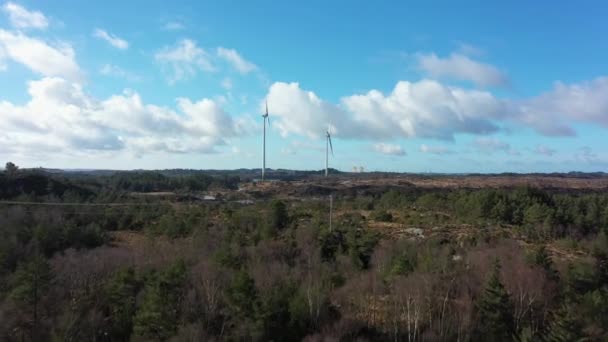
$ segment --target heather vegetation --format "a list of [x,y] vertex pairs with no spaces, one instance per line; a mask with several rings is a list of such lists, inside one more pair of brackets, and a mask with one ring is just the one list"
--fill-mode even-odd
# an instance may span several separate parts
[[[0,175],[0,341],[197,341],[230,340],[278,341],[371,340],[426,341],[602,341],[608,338],[608,194],[602,191],[546,189],[529,187],[478,189],[399,188],[375,193],[354,193],[334,197],[331,227],[329,223],[329,202],[326,196],[290,197],[257,200],[252,203],[220,198],[212,201],[195,200],[203,191],[234,192],[241,180],[236,176],[146,172],[72,176],[19,170],[15,166]],[[138,196],[142,192],[172,191],[188,197]]]

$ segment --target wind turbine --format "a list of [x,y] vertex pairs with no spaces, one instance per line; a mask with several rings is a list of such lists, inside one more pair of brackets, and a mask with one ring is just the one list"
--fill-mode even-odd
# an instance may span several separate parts
[[333,150],[333,148],[331,140],[331,136],[330,129],[331,131],[331,126],[329,123],[328,128],[328,129],[326,133],[326,154],[325,173],[325,177],[329,176],[328,175],[328,169],[329,163],[328,165],[329,155],[329,151],[331,150],[332,157],[334,155]]
[[263,161],[262,176],[262,180],[265,180],[266,156],[266,125],[268,121],[268,126],[270,125],[270,121],[268,112],[268,108],[267,101],[266,102],[266,109],[265,114],[262,115],[264,121],[263,126]]

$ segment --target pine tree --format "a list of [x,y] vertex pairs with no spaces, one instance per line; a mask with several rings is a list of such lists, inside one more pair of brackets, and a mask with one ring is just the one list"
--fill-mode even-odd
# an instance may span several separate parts
[[548,342],[578,342],[587,341],[588,339],[584,337],[581,326],[574,316],[573,307],[564,303],[554,315],[553,319],[548,329],[546,340]]
[[25,311],[32,315],[32,324],[31,328],[32,338],[36,340],[39,317],[39,302],[49,287],[52,276],[50,266],[44,257],[40,256],[36,256],[25,264],[21,265],[15,274],[15,285],[11,293],[11,298],[24,305]]
[[134,332],[139,336],[145,337],[149,339],[160,340],[165,340],[174,335],[177,331],[180,315],[180,309],[183,298],[183,286],[186,275],[186,268],[184,262],[180,261],[147,282],[145,290],[143,302],[134,319]]
[[248,317],[253,316],[257,307],[258,295],[254,280],[250,276],[246,271],[242,270],[236,274],[231,286],[227,290],[227,295],[230,303],[235,314],[240,317]]
[[557,281],[559,277],[558,272],[554,269],[552,260],[546,249],[544,245],[539,247],[534,255],[534,262],[545,270],[549,279]]
[[133,329],[133,319],[136,309],[136,297],[138,290],[137,280],[133,269],[131,268],[116,273],[109,282],[106,289],[106,294],[108,306],[108,314],[110,321],[110,327],[109,336],[114,340],[118,340],[125,341],[129,339]]
[[477,339],[484,341],[509,341],[513,340],[514,328],[513,310],[509,295],[500,280],[500,264],[497,259],[494,264],[494,268],[482,295],[477,304],[478,314],[478,326],[476,330]]

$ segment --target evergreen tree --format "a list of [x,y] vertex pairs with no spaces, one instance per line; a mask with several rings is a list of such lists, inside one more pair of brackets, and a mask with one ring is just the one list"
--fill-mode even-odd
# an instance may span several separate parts
[[272,203],[272,222],[276,229],[281,230],[287,227],[289,219],[287,208],[284,202],[277,200]]
[[476,332],[478,339],[484,341],[510,341],[513,339],[514,329],[513,309],[510,300],[509,295],[500,280],[500,263],[496,259],[491,275],[482,295],[477,304],[478,314],[478,326]]
[[36,340],[39,317],[39,302],[49,287],[52,276],[50,266],[44,257],[40,256],[35,256],[32,260],[20,266],[15,274],[15,284],[10,294],[12,298],[23,305],[26,312],[31,315],[32,319],[31,331],[33,340]]
[[5,170],[6,174],[10,177],[12,177],[16,175],[18,171],[18,166],[11,162],[7,162],[5,165]]
[[238,272],[233,280],[232,285],[227,290],[227,296],[230,302],[233,312],[240,317],[251,317],[255,312],[256,306],[257,308],[258,295],[254,280],[250,276],[244,269]]
[[563,304],[555,314],[547,332],[546,342],[572,342],[587,341],[588,339],[584,337],[580,323],[578,321],[574,316],[574,309],[571,305]]
[[549,279],[557,281],[559,277],[558,272],[554,269],[552,260],[546,249],[544,245],[539,247],[536,251],[534,255],[534,262],[539,266],[543,268],[548,275]]
[[143,302],[134,319],[134,330],[137,335],[150,339],[159,340],[165,340],[174,335],[177,331],[180,314],[180,309],[183,297],[183,284],[185,280],[186,272],[186,268],[184,263],[180,261],[158,275],[149,280],[145,289]]
[[260,303],[259,294],[254,281],[248,273],[244,270],[240,270],[235,276],[230,287],[227,288],[226,295],[228,300],[234,327],[233,332],[235,340],[260,340],[263,332],[262,322],[259,320],[260,316]]
[[132,333],[133,327],[133,317],[136,311],[136,298],[138,290],[137,280],[133,269],[131,268],[116,273],[109,282],[106,288],[106,294],[110,324],[109,335],[112,340],[118,340],[127,341]]

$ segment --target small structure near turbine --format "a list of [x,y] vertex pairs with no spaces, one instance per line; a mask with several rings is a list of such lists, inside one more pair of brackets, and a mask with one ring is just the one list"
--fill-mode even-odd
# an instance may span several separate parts
[[325,171],[325,177],[329,176],[328,175],[329,161],[329,152],[331,149],[332,158],[334,154],[333,152],[333,148],[331,140],[331,134],[330,129],[331,131],[331,125],[328,125],[328,129],[326,133],[326,152]]
[[262,115],[264,123],[263,124],[263,159],[262,176],[262,180],[265,180],[266,157],[266,126],[267,122],[269,127],[270,126],[270,122],[268,111],[268,105],[266,100],[266,109],[265,114]]

